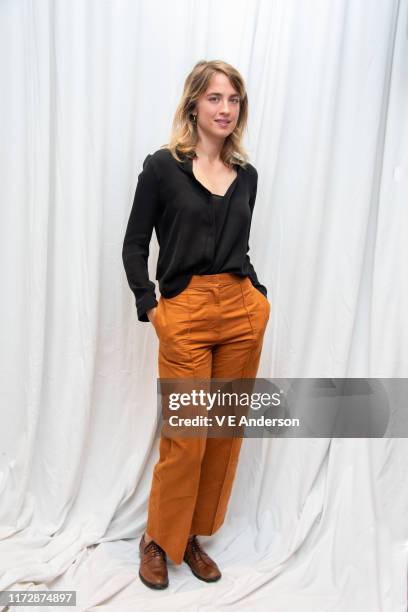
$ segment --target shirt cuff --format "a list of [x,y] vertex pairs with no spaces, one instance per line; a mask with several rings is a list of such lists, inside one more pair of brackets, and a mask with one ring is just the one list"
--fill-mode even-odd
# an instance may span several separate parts
[[147,316],[146,312],[150,309],[156,307],[158,303],[154,295],[149,293],[141,299],[136,301],[137,312],[138,320],[141,322],[150,322]]

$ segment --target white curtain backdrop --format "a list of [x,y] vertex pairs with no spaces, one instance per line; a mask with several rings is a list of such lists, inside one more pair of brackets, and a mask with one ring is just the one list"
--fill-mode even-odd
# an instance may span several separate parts
[[[186,76],[198,59],[223,59],[237,67],[247,82],[250,119],[245,143],[260,177],[250,239],[250,254],[260,281],[267,286],[272,309],[258,377],[404,377],[408,376],[408,1],[402,0],[0,0],[0,196],[0,254],[2,298],[0,302],[0,589],[77,589],[77,610],[122,612],[179,611],[340,612],[406,612],[408,552],[407,439],[245,439],[226,522],[214,536],[200,539],[222,569],[223,578],[212,586],[195,579],[187,565],[169,565],[170,588],[158,593],[146,588],[138,577],[138,543],[145,525],[152,470],[158,456],[156,412],[157,338],[152,324],[139,323],[121,259],[123,237],[143,159],[169,140],[171,122]],[[153,234],[149,263],[150,278],[154,280],[159,246]]]

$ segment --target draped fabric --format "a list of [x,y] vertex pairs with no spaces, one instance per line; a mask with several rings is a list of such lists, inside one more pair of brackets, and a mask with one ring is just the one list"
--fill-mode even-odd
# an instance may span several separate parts
[[[0,169],[0,237],[2,296],[0,303],[0,589],[76,589],[78,611],[220,610],[284,612],[407,612],[407,439],[245,439],[226,521],[217,534],[200,540],[224,574],[214,586],[197,580],[186,565],[169,566],[170,588],[155,594],[138,579],[138,543],[144,528],[152,470],[158,456],[156,375],[158,342],[153,325],[139,323],[121,260],[122,241],[144,157],[169,140],[171,123],[187,74],[199,59],[223,59],[239,69],[247,84],[250,117],[244,143],[258,172],[257,198],[250,236],[251,261],[268,289],[271,310],[258,377],[406,377],[408,372],[408,239],[408,69],[408,0],[309,0],[220,0],[1,0],[0,5]],[[153,235],[149,259],[150,278],[154,280],[159,245]]]

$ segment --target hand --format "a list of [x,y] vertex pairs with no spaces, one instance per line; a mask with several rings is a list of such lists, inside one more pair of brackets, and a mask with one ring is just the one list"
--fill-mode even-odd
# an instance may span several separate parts
[[155,328],[155,322],[157,306],[156,307],[146,310],[146,314],[149,320]]

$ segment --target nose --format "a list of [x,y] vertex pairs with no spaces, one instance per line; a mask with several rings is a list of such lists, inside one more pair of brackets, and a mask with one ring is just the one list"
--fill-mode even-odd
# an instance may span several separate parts
[[221,116],[225,118],[229,118],[230,114],[230,109],[228,101],[224,101],[221,106],[220,113]]

